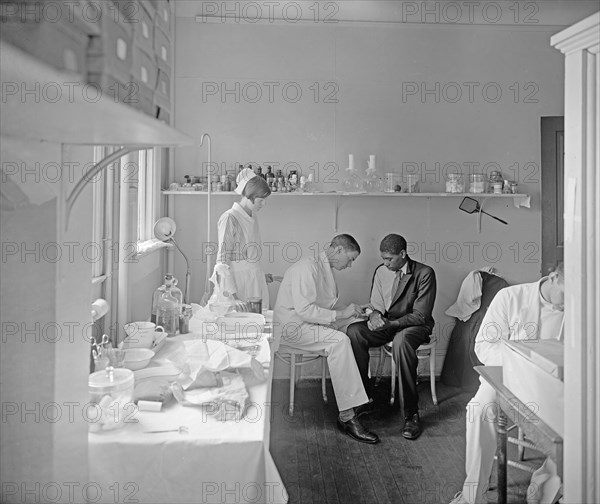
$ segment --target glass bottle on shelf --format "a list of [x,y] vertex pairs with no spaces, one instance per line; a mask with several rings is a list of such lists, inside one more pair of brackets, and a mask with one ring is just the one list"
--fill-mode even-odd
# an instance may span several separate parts
[[385,190],[385,185],[380,177],[377,176],[375,168],[367,168],[365,177],[364,182],[364,187],[369,193],[382,192]]
[[158,304],[157,324],[162,326],[169,337],[175,336],[177,334],[179,323],[180,304],[172,292],[172,281],[167,283],[165,292],[162,294]]
[[500,171],[494,170],[489,174],[488,192],[491,193],[501,194],[503,189],[503,185],[504,179],[502,174]]
[[300,182],[297,190],[299,193],[303,193],[306,192],[306,186],[307,180],[306,176],[302,175],[300,178]]
[[317,192],[317,187],[314,181],[314,177],[312,173],[310,174],[309,174],[305,185],[304,192],[311,193]]
[[283,176],[278,179],[278,192],[287,192],[287,188],[285,184]]
[[192,316],[192,306],[190,305],[186,304],[181,306],[181,313],[179,317],[179,334],[185,334],[189,333],[189,322]]
[[164,283],[155,290],[153,294],[151,312],[150,321],[156,324],[157,320],[158,307],[159,301],[162,295],[166,290],[166,286],[167,282],[171,283],[173,279],[173,274],[167,273],[164,277]]
[[272,185],[273,181],[273,180],[275,177],[275,176],[272,171],[272,167],[270,166],[267,167],[267,172],[265,175],[266,180]]
[[343,182],[344,191],[351,193],[362,192],[364,189],[364,182],[353,167],[348,167],[346,171]]

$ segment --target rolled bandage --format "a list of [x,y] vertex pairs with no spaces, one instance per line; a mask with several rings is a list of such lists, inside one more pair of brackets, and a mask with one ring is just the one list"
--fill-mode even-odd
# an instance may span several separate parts
[[162,403],[157,401],[151,401],[139,400],[137,404],[139,411],[145,411],[160,412],[162,408]]

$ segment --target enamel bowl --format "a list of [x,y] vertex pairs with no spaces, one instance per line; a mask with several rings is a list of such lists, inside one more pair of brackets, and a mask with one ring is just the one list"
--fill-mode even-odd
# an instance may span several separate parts
[[152,358],[155,354],[155,352],[151,350],[143,348],[132,348],[126,350],[125,356],[124,367],[133,371],[136,371],[145,368],[149,363]]

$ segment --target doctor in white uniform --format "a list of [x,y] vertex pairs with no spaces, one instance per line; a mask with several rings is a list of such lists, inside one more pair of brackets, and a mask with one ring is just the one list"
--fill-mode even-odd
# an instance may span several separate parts
[[[561,262],[554,271],[537,282],[506,287],[498,292],[492,301],[483,319],[475,341],[475,351],[480,361],[487,366],[502,366],[501,340],[521,341],[525,340],[548,339],[562,340],[564,317],[563,307],[564,301],[564,270]],[[450,504],[480,504],[487,503],[486,495],[497,445],[497,435],[494,421],[497,415],[496,398],[495,390],[484,380],[480,378],[481,384],[476,394],[467,405],[466,430],[466,477],[462,491],[455,496]]]
[[359,421],[353,409],[368,402],[359,371],[353,353],[350,341],[345,333],[340,331],[363,314],[363,309],[357,305],[342,306],[338,304],[339,294],[332,270],[342,270],[350,267],[360,253],[360,247],[352,236],[343,234],[335,237],[323,252],[316,257],[302,259],[290,267],[284,275],[274,308],[274,334],[277,348],[279,341],[287,346],[311,352],[326,351],[331,379],[339,409],[338,426],[344,433],[359,441],[372,444],[379,442],[377,435],[366,430]]
[[261,266],[262,245],[257,214],[266,204],[266,200],[271,192],[265,180],[257,176],[252,169],[247,168],[238,173],[236,192],[242,196],[241,201],[233,204],[232,208],[222,214],[218,222],[218,248],[216,264],[225,264],[229,268],[223,280],[225,288],[232,297],[242,303],[247,301],[251,298],[261,298],[263,308],[269,308],[269,293],[267,287],[267,281],[272,283],[273,277],[269,274],[265,274]]

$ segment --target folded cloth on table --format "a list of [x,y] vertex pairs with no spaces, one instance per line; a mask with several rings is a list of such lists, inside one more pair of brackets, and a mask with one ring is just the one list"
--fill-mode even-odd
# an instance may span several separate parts
[[241,375],[234,373],[223,372],[219,374],[222,381],[222,385],[218,387],[188,390],[184,390],[180,383],[174,382],[171,387],[174,396],[178,402],[185,406],[202,406],[208,414],[215,416],[220,421],[229,421],[227,420],[239,421],[244,415],[247,400],[249,396],[245,383]]
[[184,390],[202,387],[218,387],[222,386],[218,373],[225,370],[238,369],[251,369],[258,380],[265,380],[265,369],[254,357],[243,351],[238,350],[219,341],[211,340],[206,341],[198,340],[187,340],[172,348],[162,357],[169,360],[181,369],[183,369],[183,373],[178,377],[177,382],[181,384]]

